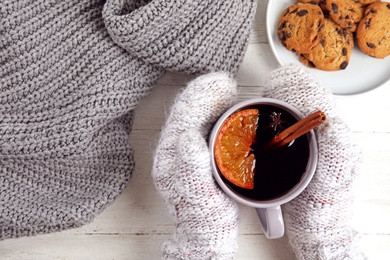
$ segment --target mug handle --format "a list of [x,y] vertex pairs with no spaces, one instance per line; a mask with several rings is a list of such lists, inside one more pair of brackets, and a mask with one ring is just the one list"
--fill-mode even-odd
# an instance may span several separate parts
[[281,238],[284,234],[284,224],[282,212],[280,206],[275,206],[277,207],[261,208],[256,208],[256,211],[260,221],[260,223],[266,237],[270,239],[274,239]]

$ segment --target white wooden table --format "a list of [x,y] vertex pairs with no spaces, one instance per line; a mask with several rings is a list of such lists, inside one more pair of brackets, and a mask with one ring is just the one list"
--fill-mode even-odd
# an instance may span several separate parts
[[[0,246],[0,259],[12,260],[35,259],[43,260],[70,259],[96,260],[147,259],[160,259],[162,242],[167,239],[173,231],[173,223],[160,196],[156,191],[151,176],[152,156],[161,126],[176,94],[192,78],[187,75],[169,74],[160,80],[153,92],[142,101],[136,112],[136,119],[131,139],[136,151],[136,168],[133,178],[123,194],[109,207],[91,223],[83,227],[58,233],[1,241]],[[361,177],[358,181],[354,216],[352,226],[361,233],[361,247],[370,259],[390,259],[390,195],[389,191],[390,181],[390,102],[390,82],[385,85],[363,95],[337,96],[341,114],[351,127],[364,152],[364,168]],[[247,52],[237,80],[240,86],[240,100],[258,95],[269,72],[278,66],[267,41],[265,25],[266,0],[260,0],[254,27]],[[255,211],[245,206],[240,206],[240,223],[239,248],[235,259],[295,259],[286,237],[275,240],[267,240],[260,229]]]

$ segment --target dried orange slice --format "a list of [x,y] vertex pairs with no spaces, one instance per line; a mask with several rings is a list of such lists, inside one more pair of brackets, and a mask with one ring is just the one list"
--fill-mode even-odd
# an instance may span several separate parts
[[222,125],[217,135],[214,150],[214,155],[216,162],[221,174],[230,182],[239,187],[249,189],[253,189],[254,185],[255,157],[252,150],[252,144],[255,143],[256,137],[256,130],[259,116],[257,109],[247,109],[236,112],[228,117]]

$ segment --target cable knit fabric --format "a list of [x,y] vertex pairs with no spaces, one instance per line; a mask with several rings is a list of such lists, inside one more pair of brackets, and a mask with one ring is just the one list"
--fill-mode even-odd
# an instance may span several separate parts
[[127,184],[134,167],[133,151],[128,141],[133,119],[133,110],[142,98],[150,92],[157,79],[161,77],[166,70],[197,73],[220,70],[236,73],[245,51],[256,6],[256,1],[194,1],[76,0],[63,1],[55,0],[6,0],[0,2],[0,207],[0,239],[12,238],[51,232],[79,226],[89,222],[118,196]]
[[152,174],[157,188],[163,197],[174,220],[176,229],[173,235],[163,246],[163,259],[232,259],[237,248],[238,222],[238,212],[236,204],[218,187],[212,176],[210,162],[210,155],[205,139],[212,125],[221,113],[233,104],[237,93],[236,84],[228,75],[221,73],[212,73],[200,77],[189,83],[187,88],[177,97],[162,133],[156,150]]
[[353,260],[366,259],[358,247],[354,231],[349,227],[354,194],[353,190],[361,159],[360,149],[355,145],[348,127],[338,115],[336,103],[331,93],[319,85],[315,79],[298,66],[290,65],[279,69],[271,73],[265,85],[264,96],[286,101],[298,109],[305,115],[319,109],[325,112],[328,121],[318,127],[316,131],[318,141],[319,159],[315,175],[306,189],[295,199],[284,206],[283,210],[287,234],[298,259],[328,259],[349,259]]

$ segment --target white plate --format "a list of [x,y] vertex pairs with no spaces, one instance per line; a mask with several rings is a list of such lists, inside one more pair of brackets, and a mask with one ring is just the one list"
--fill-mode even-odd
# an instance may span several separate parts
[[[316,77],[319,82],[330,89],[335,95],[348,95],[362,93],[373,89],[383,84],[390,79],[390,55],[384,59],[377,59],[369,56],[360,51],[356,45],[350,59],[348,67],[344,70],[330,72],[309,68],[303,65],[310,73]],[[279,63],[282,65],[297,63],[301,64],[297,56],[283,47],[278,39],[276,30],[278,21],[281,13],[284,9],[296,2],[296,0],[269,0],[267,11],[266,23],[268,39],[275,56]]]

